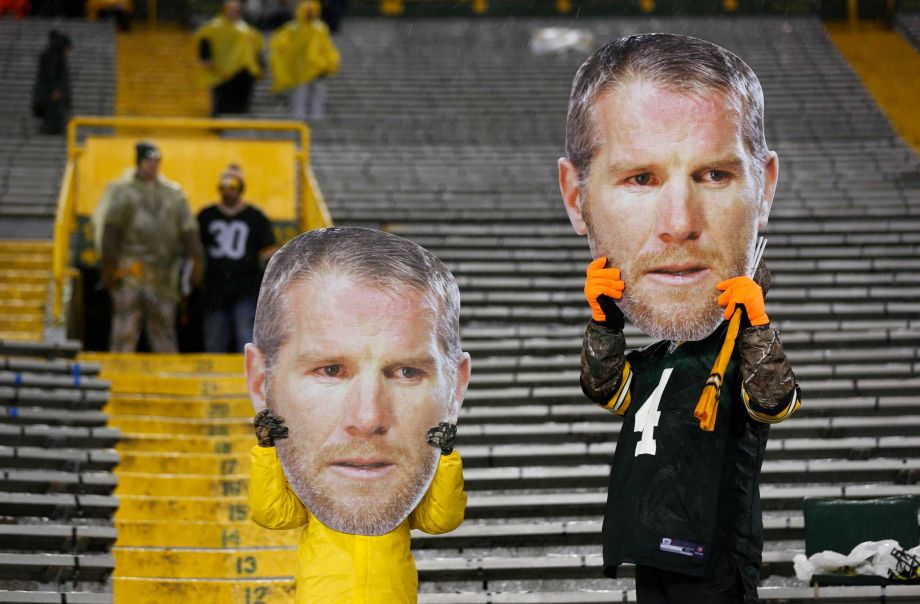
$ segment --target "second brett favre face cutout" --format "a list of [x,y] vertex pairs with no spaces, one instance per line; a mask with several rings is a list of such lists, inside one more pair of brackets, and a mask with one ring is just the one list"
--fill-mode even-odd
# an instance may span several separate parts
[[426,491],[437,467],[440,450],[425,442],[428,430],[443,421],[456,422],[469,377],[469,356],[456,367],[442,353],[437,338],[436,311],[425,294],[410,290],[399,292],[373,288],[346,275],[321,274],[290,285],[286,297],[286,313],[293,326],[291,338],[281,347],[267,390],[268,407],[284,418],[290,437],[276,441],[275,446],[290,485],[307,508],[327,527],[346,533],[377,536],[392,531],[410,514]]
[[723,320],[723,309],[717,304],[717,282],[737,276],[750,275],[757,232],[766,225],[778,175],[778,160],[772,151],[760,177],[759,166],[743,142],[740,109],[728,96],[716,92],[699,96],[672,91],[640,78],[623,83],[599,95],[593,102],[594,125],[602,142],[592,159],[587,184],[580,189],[575,168],[567,159],[560,160],[560,186],[569,218],[577,234],[587,234],[593,257],[608,256],[608,266],[619,268],[626,287],[618,304],[628,319],[642,331],[657,338],[672,340],[700,340],[712,333]]

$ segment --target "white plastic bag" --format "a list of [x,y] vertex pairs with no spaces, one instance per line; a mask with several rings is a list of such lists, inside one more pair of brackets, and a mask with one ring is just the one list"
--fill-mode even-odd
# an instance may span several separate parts
[[[892,553],[893,549],[901,549],[899,543],[894,540],[882,540],[884,541],[866,542],[860,543],[847,555],[827,550],[816,553],[807,559],[802,553],[794,556],[793,563],[797,578],[802,581],[809,582],[814,574],[828,574],[841,573],[861,575],[873,575],[889,578],[898,563]],[[916,547],[907,552],[915,555],[920,551],[920,547]]]

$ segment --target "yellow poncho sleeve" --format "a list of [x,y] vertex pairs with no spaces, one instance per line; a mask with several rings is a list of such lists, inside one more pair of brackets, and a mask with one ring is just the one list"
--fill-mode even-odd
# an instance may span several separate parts
[[202,40],[207,39],[211,46],[211,67],[200,70],[199,83],[205,87],[212,88],[231,78],[242,70],[247,70],[255,77],[261,77],[261,68],[258,57],[264,47],[261,33],[244,22],[234,23],[220,15],[206,23],[196,31],[193,38],[196,52]]
[[261,447],[257,445],[251,449],[251,458],[252,462],[249,489],[249,499],[252,519],[256,524],[269,529],[288,529],[304,526],[308,521],[308,512],[288,483],[274,447]]
[[442,534],[453,530],[463,523],[467,499],[463,486],[462,461],[458,451],[454,450],[448,455],[440,456],[436,473],[426,493],[408,519],[410,527],[431,534]]

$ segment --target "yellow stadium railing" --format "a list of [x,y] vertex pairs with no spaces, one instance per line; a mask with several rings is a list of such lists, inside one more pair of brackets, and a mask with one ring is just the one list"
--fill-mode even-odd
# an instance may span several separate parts
[[53,234],[54,240],[54,246],[52,252],[53,291],[52,304],[52,315],[53,323],[59,325],[63,323],[63,298],[66,279],[73,275],[70,266],[70,244],[71,234],[74,229],[75,216],[74,209],[74,181],[75,163],[73,159],[69,157],[62,180],[61,190],[58,197]]
[[[86,200],[81,202],[76,184],[80,175],[80,162],[85,150],[85,142],[80,139],[81,129],[92,129],[91,137],[115,136],[99,134],[100,130],[143,132],[145,137],[183,137],[212,134],[217,131],[256,131],[294,134],[295,144],[294,158],[296,163],[293,209],[300,232],[331,225],[332,221],[322,193],[310,167],[309,130],[303,122],[272,120],[248,120],[112,117],[91,117],[79,116],[69,122],[67,135],[68,147],[68,158],[58,199],[54,229],[51,324],[58,327],[64,325],[66,313],[64,297],[69,281],[77,272],[74,266],[73,240],[78,218],[78,206],[86,206]],[[93,204],[98,200],[88,200]]]

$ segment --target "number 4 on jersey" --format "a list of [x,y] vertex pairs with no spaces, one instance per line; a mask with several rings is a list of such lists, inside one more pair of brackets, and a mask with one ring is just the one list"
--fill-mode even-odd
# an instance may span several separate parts
[[655,456],[656,452],[656,442],[654,438],[654,429],[658,424],[660,416],[659,405],[673,368],[669,368],[663,371],[659,384],[636,413],[634,420],[634,431],[642,434],[641,439],[636,443],[635,456],[646,454]]

